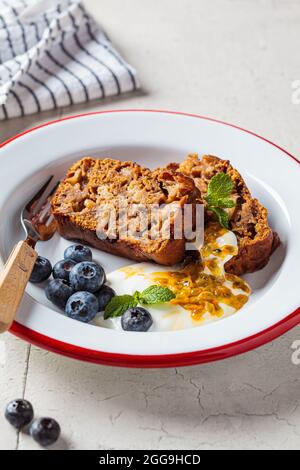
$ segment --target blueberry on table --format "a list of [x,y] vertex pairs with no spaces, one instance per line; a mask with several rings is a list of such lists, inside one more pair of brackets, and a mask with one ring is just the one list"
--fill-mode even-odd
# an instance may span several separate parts
[[80,244],[70,245],[65,251],[64,254],[64,258],[67,259],[71,259],[77,262],[78,263],[84,261],[92,261],[92,253],[91,249],[86,246],[84,246]]
[[30,423],[33,418],[34,413],[33,408],[30,402],[24,399],[15,399],[7,404],[5,411],[5,417],[9,423],[17,429],[21,429],[24,426]]
[[69,275],[72,268],[77,264],[75,260],[69,259],[66,259],[59,261],[54,265],[52,273],[54,278],[57,279],[63,279],[67,281],[69,281]]
[[106,285],[103,285],[100,290],[95,293],[96,297],[97,295],[99,306],[99,312],[105,311],[104,310],[106,306],[109,302],[116,294],[114,290],[110,287]]
[[74,293],[68,300],[65,309],[66,314],[71,318],[82,322],[87,323],[93,320],[99,310],[98,305],[98,301],[95,295],[89,292],[82,291]]
[[59,437],[61,431],[58,422],[52,418],[45,417],[34,420],[30,427],[30,434],[36,442],[42,446],[47,446],[51,445],[55,443]]
[[39,283],[44,281],[50,277],[52,270],[52,266],[50,262],[47,258],[40,256],[38,256],[35,262],[35,264],[32,272],[30,278],[30,282],[35,283]]
[[73,287],[74,291],[86,291],[94,293],[98,291],[101,288],[105,281],[105,274],[103,268],[99,265],[97,263],[84,261],[75,265],[70,272],[70,285]]
[[147,310],[141,307],[134,307],[136,308],[131,308],[124,312],[121,318],[121,323],[123,330],[127,331],[144,332],[148,331],[151,326],[153,322],[151,315]]
[[63,279],[53,279],[47,284],[45,291],[46,297],[54,304],[58,307],[64,309],[68,299],[74,292],[73,288],[69,285],[67,281]]

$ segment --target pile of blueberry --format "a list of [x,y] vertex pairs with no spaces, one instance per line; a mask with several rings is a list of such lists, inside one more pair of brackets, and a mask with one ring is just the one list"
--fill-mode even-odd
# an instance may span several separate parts
[[30,402],[24,399],[15,399],[7,404],[5,411],[5,417],[10,424],[18,430],[20,430],[30,424],[29,429],[29,433],[37,443],[43,446],[48,446],[54,444],[60,436],[60,426],[55,419],[46,417],[38,418],[33,421],[34,411]]
[[71,318],[87,323],[93,320],[97,313],[103,311],[108,303],[115,294],[114,290],[105,284],[106,278],[104,270],[100,265],[92,260],[92,252],[88,247],[78,244],[68,246],[64,253],[64,259],[56,263],[53,267],[48,259],[38,256],[32,273],[30,279],[31,282],[38,283],[45,281],[52,273],[53,279],[48,282],[45,291],[46,296],[51,302],[64,311]]

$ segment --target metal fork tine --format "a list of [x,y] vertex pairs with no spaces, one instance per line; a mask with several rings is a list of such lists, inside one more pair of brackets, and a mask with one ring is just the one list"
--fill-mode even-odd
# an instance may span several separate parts
[[56,190],[60,182],[60,181],[48,188],[50,183],[53,179],[52,175],[38,191],[22,210],[21,215],[21,222],[26,234],[26,240],[33,248],[38,240],[46,241],[52,237],[56,230],[56,224],[51,211],[51,202],[50,204],[51,197]]
[[60,183],[60,181],[57,181],[57,182],[53,187],[48,195],[46,199],[50,198],[54,193],[58,187]]
[[[42,196],[46,190],[52,180],[54,176],[52,174],[44,184],[33,197],[26,205],[24,209],[31,215],[32,215],[32,211],[38,203],[42,198]],[[44,198],[44,202],[45,200],[47,198]]]
[[60,181],[58,181],[52,188],[48,194],[42,198],[41,199],[34,208],[35,209],[34,211],[33,218],[36,214],[40,214],[41,217],[50,210],[50,200],[52,195],[53,195],[57,188],[60,183]]
[[57,188],[60,183],[60,181],[58,181],[53,187],[47,196],[42,199],[37,205],[34,212],[33,217],[37,214],[39,214],[39,219],[41,220],[45,219],[44,218],[46,214],[48,218],[49,217],[50,203],[50,199],[52,195],[53,195]]

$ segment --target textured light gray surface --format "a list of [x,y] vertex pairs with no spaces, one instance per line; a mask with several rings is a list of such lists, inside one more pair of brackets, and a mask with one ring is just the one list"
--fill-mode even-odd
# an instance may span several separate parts
[[[37,414],[57,417],[63,429],[63,438],[56,447],[77,449],[126,448],[196,449],[215,448],[299,448],[300,438],[300,366],[291,364],[292,342],[300,338],[300,326],[276,341],[250,353],[214,364],[176,369],[154,370],[131,370],[103,367],[77,362],[31,347],[7,334],[0,338],[6,345],[6,359],[0,361],[0,405],[24,393],[34,403]],[[144,92],[111,102],[95,103],[0,124],[1,141],[25,129],[60,116],[93,110],[115,108],[155,108],[192,112],[229,121],[254,131],[277,143],[296,155],[298,150],[300,105],[292,104],[292,82],[300,78],[299,52],[300,6],[298,0],[214,0],[163,0],[156,2],[133,0],[87,0],[86,5],[102,23],[114,42],[139,72]],[[38,448],[24,433],[18,437],[0,416],[0,448]]]

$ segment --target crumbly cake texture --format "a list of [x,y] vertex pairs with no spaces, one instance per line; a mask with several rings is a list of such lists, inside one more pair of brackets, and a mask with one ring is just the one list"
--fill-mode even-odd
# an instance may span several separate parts
[[[237,255],[229,260],[225,265],[225,270],[230,273],[240,275],[249,272],[253,272],[262,268],[267,264],[271,255],[280,243],[277,233],[272,231],[268,224],[267,209],[261,205],[257,199],[253,198],[242,177],[231,165],[228,160],[223,160],[217,157],[209,155],[204,155],[200,160],[197,154],[191,154],[180,164],[171,164],[167,167],[173,171],[178,171],[192,178],[203,197],[206,195],[209,182],[214,175],[221,172],[228,174],[234,183],[234,188],[232,196],[236,203],[235,207],[229,210],[230,218],[230,228],[237,236],[239,251]],[[213,215],[208,213],[208,217]]]
[[[63,237],[80,241],[107,252],[139,261],[145,261],[150,260],[165,265],[173,265],[183,260],[185,253],[185,238],[176,239],[172,231],[175,218],[182,214],[183,204],[201,202],[200,194],[192,178],[171,169],[157,169],[153,171],[130,161],[124,162],[107,158],[103,159],[95,159],[87,157],[78,161],[69,169],[65,178],[60,184],[52,200],[52,211],[58,225],[58,230]],[[142,208],[139,212],[139,205],[146,206],[155,204],[163,208],[156,221],[151,220],[151,229],[157,230],[156,234],[161,233],[161,238],[149,239],[145,237],[138,238],[128,235],[126,239],[98,237],[99,209],[103,208],[100,216],[109,219],[112,209],[120,210],[120,202],[123,198],[129,206],[136,207],[130,216],[130,221],[134,223],[137,219],[141,220]],[[164,209],[174,207],[170,223],[171,235],[163,237]],[[109,235],[109,229],[102,220],[102,231]],[[149,220],[147,219],[145,228],[149,230]],[[121,229],[117,224],[117,232]]]

